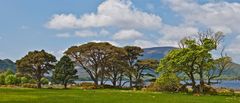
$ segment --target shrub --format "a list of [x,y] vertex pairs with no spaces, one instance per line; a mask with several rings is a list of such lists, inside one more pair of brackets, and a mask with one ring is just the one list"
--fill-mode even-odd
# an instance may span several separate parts
[[20,80],[22,84],[27,83],[30,81],[25,77],[21,77]]
[[222,88],[218,88],[217,90],[216,88],[216,92],[221,95],[233,95],[234,94],[234,90],[232,89]]
[[20,85],[24,88],[37,88],[36,84],[25,83],[25,84]]
[[36,80],[32,79],[31,80],[30,78],[29,83],[34,84],[36,83]]
[[49,83],[49,80],[46,78],[41,78],[41,83],[45,85]]
[[97,87],[94,83],[84,82],[82,83],[80,83],[79,86],[81,89],[88,89],[86,90],[91,89],[97,89]]
[[[203,92],[206,94],[213,94],[211,95],[216,94],[217,94],[217,90],[214,88],[208,85],[204,85]],[[198,86],[199,88],[199,85]]]
[[177,74],[171,73],[165,73],[167,74],[162,74],[157,80],[155,85],[153,86],[157,87],[155,86],[160,86],[157,88],[161,91],[170,91],[172,92],[178,90],[178,89],[180,86],[180,79],[175,75]]
[[0,85],[4,85],[5,83],[5,75],[4,74],[0,74]]
[[17,84],[18,81],[16,76],[11,74],[11,75],[6,76],[5,81],[6,84],[10,85]]

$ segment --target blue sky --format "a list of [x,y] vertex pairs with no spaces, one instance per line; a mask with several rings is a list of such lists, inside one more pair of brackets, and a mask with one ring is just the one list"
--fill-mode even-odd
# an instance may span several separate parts
[[240,62],[240,45],[240,34],[239,24],[240,20],[240,0],[40,0],[36,1],[32,0],[1,0],[0,3],[0,59],[9,58],[13,60],[19,59],[27,53],[28,51],[44,49],[58,57],[60,57],[65,49],[71,46],[93,41],[97,42],[106,41],[110,42],[117,46],[134,45],[143,47],[170,46],[177,46],[178,41],[184,37],[193,35],[200,31],[210,28],[215,31],[223,31],[226,35],[225,41],[222,45],[226,46],[226,53],[231,56],[235,62]]

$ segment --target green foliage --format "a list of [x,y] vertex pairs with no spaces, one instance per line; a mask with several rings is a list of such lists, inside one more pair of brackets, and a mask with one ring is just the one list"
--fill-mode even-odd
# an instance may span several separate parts
[[67,56],[63,56],[57,64],[56,63],[55,69],[53,73],[53,78],[56,83],[60,83],[66,87],[68,83],[72,83],[79,77],[76,75],[77,71],[75,68],[74,63],[75,62],[72,62],[70,58]]
[[17,68],[18,73],[23,75],[30,76],[31,78],[36,80],[38,88],[41,88],[41,78],[43,78],[44,74],[47,74],[50,70],[54,68],[54,67],[53,63],[56,62],[56,57],[51,54],[48,53],[43,50],[39,51],[32,51],[30,52],[25,56],[16,62]]
[[5,76],[2,72],[0,75],[0,85],[4,85],[5,83]]
[[9,74],[11,75],[7,75],[5,79],[5,83],[9,85],[13,85],[18,83],[18,79],[15,75]]
[[177,74],[171,73],[167,74],[162,74],[156,81],[157,85],[158,85],[160,90],[165,91],[176,91],[180,86],[180,79],[175,75]]
[[[214,59],[212,56],[212,51],[217,49],[218,45],[222,38],[222,33],[218,32],[216,33],[210,32],[212,31],[208,31],[206,32],[198,33],[198,37],[196,38],[186,38],[182,40],[181,41],[179,49],[175,49],[168,53],[164,58],[160,60],[160,63],[158,68],[157,71],[162,73],[163,74],[173,73],[177,73],[186,75],[190,79],[192,83],[191,83],[193,91],[196,92],[198,91],[203,92],[205,81],[204,83],[204,78],[208,77],[207,76],[206,73],[212,73],[214,72],[209,72],[216,64]],[[196,87],[196,74],[200,80],[200,84],[199,88]],[[218,70],[215,71],[220,71],[220,68],[214,68]],[[221,74],[220,72],[219,77]],[[213,74],[208,74],[211,75]]]
[[20,78],[21,84],[24,84],[29,82],[28,78],[24,77],[22,77]]
[[46,78],[41,78],[41,83],[44,84],[44,85],[49,83],[49,80]]

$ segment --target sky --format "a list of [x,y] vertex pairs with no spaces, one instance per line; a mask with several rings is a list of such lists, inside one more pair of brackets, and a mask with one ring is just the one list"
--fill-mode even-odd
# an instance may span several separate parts
[[[225,36],[224,41],[221,45],[226,47],[225,52],[228,55],[232,57],[234,62],[240,63],[240,27],[240,0],[0,0],[0,59],[4,59],[8,58],[14,60],[18,60],[30,51],[43,49],[50,53],[54,54],[58,58],[60,58],[66,49],[74,45],[78,45],[90,42],[109,42],[117,46],[135,45],[144,48],[164,46],[172,46],[177,47],[177,43],[183,38],[188,36],[192,36],[199,32],[205,31],[210,29],[216,32],[221,30]],[[214,53],[215,57],[219,54]]]

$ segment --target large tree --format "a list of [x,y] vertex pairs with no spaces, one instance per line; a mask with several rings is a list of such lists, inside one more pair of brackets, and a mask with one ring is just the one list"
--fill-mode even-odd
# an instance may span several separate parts
[[126,57],[125,58],[128,64],[128,67],[126,71],[126,75],[127,75],[129,79],[130,87],[134,86],[133,85],[133,80],[134,66],[139,58],[140,57],[143,55],[141,54],[145,51],[141,48],[136,46],[128,46],[124,47],[124,48],[127,53]]
[[37,83],[37,87],[40,88],[41,88],[41,80],[44,76],[45,74],[50,73],[48,72],[54,68],[54,67],[53,63],[56,62],[56,57],[51,54],[48,53],[43,50],[39,51],[32,51],[30,52],[25,56],[19,60],[16,61],[17,68],[17,72],[20,74],[26,75],[32,78],[33,79],[35,79]]
[[106,67],[107,66],[106,63],[107,59],[110,58],[112,52],[115,52],[113,51],[115,47],[109,43],[105,42],[98,43],[92,42],[78,46],[72,46],[64,53],[70,57],[78,64],[87,72],[96,85],[98,85],[99,78],[101,80],[101,84],[103,84],[103,81],[105,77]]
[[107,64],[106,71],[106,75],[108,79],[112,82],[113,86],[116,86],[118,81],[119,86],[123,85],[122,84],[122,80],[124,76],[125,71],[128,65],[124,57],[126,56],[126,51],[122,48],[117,47],[117,48],[114,49],[114,52],[112,52],[110,57],[107,59],[106,64],[107,62],[106,66]]
[[[204,83],[205,74],[215,65],[214,63],[214,59],[211,54],[213,50],[216,50],[219,45],[219,43],[222,39],[223,36],[221,32],[218,32],[214,33],[210,31],[206,31],[208,32],[201,32],[194,38],[186,38],[181,41],[179,49],[172,50],[169,54],[160,61],[160,65],[159,66],[158,71],[165,72],[172,72],[179,73],[177,72],[183,73],[189,77],[189,78],[192,82],[192,87],[195,93],[196,92],[203,92],[205,81]],[[196,82],[196,76],[197,74],[200,81],[199,89],[198,87],[197,89]]]
[[66,88],[67,88],[67,84],[69,83],[73,83],[75,79],[76,80],[79,77],[76,75],[77,71],[75,68],[74,63],[68,56],[63,56],[57,64],[56,63],[55,70],[53,72],[53,78],[56,83],[60,83],[65,86],[63,87]]
[[133,72],[133,76],[135,80],[135,86],[143,86],[141,85],[143,82],[143,78],[146,76],[154,75],[152,74],[147,73],[149,74],[144,73],[145,70],[145,72],[148,71],[155,71],[155,70],[157,67],[159,62],[157,60],[153,59],[146,59],[142,60],[138,60],[134,66]]

